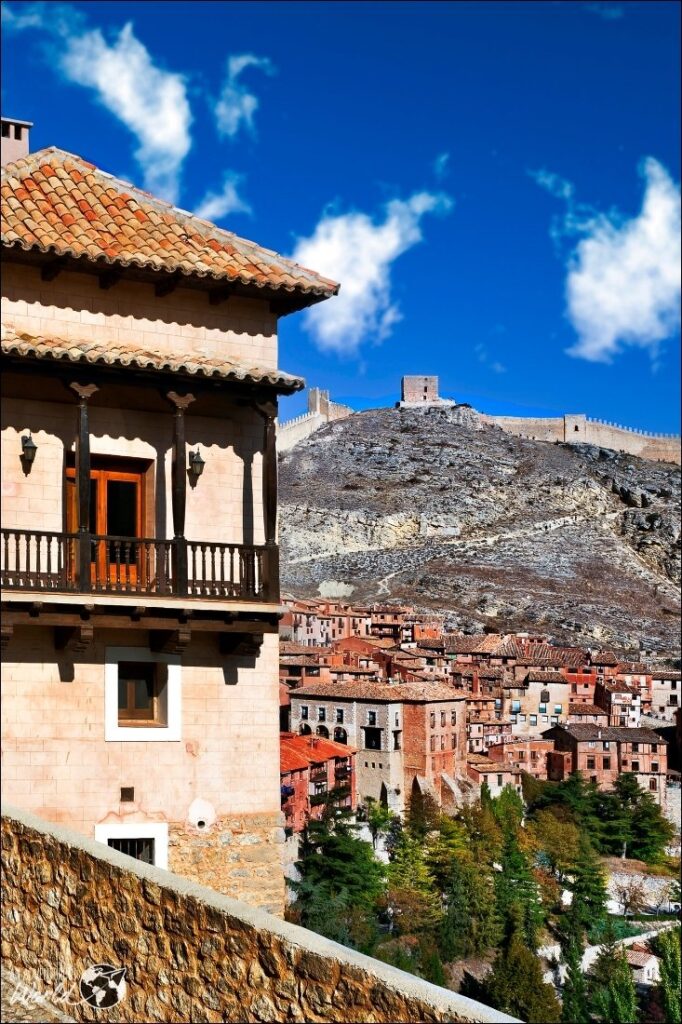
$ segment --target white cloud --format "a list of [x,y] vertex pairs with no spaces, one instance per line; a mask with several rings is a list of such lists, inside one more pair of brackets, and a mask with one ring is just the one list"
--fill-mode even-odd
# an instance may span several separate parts
[[593,2],[582,5],[587,12],[594,14],[606,21],[613,21],[621,19],[624,15],[624,11],[623,7],[603,2]]
[[528,172],[535,182],[555,197],[570,200],[574,194],[574,186],[569,182],[558,175],[543,169],[531,170]]
[[145,185],[148,189],[172,201],[177,199],[181,166],[191,146],[190,127],[192,119],[185,82],[182,75],[166,71],[156,65],[146,47],[135,37],[132,24],[126,24],[110,45],[99,29],[86,29],[82,14],[69,5],[33,4],[19,15],[5,5],[2,18],[15,30],[30,28],[42,29],[61,40],[53,55],[57,67],[68,80],[93,90],[98,100],[132,132],[139,143],[135,155],[143,170]]
[[220,96],[215,106],[218,132],[223,136],[234,137],[243,125],[247,130],[254,132],[254,116],[259,104],[259,99],[238,80],[248,67],[254,67],[269,75],[274,74],[275,70],[270,60],[264,57],[258,57],[252,54],[232,55],[227,62],[227,76],[223,85]]
[[251,206],[239,195],[238,189],[244,177],[229,171],[224,177],[222,190],[218,193],[208,192],[201,201],[195,212],[200,217],[210,221],[217,221],[231,213],[237,213],[252,214]]
[[298,240],[293,256],[297,262],[342,283],[339,295],[306,311],[304,323],[320,350],[353,356],[364,341],[380,342],[390,335],[392,327],[401,319],[400,311],[391,294],[391,271],[393,262],[403,253],[422,240],[421,219],[426,213],[446,213],[454,205],[448,195],[419,192],[404,200],[393,200],[387,204],[383,221],[377,223],[366,214],[357,212],[340,215],[326,214],[320,221],[310,237]]
[[615,213],[604,214],[574,202],[574,189],[566,183],[549,191],[567,201],[566,211],[560,223],[553,226],[551,233],[554,238],[582,235],[568,256],[566,286],[567,315],[579,338],[568,351],[570,355],[591,361],[608,363],[628,345],[648,349],[655,363],[661,342],[680,329],[680,228],[681,224],[679,188],[662,165],[650,156],[641,165],[645,188],[641,212],[629,220]]
[[436,179],[440,181],[448,175],[448,167],[450,159],[450,155],[447,151],[438,155],[434,162],[433,167]]
[[[506,372],[506,367],[498,360],[491,359],[489,352],[486,345],[482,343],[477,343],[474,347],[474,352],[479,362],[497,374],[501,374]],[[491,333],[500,333],[504,332],[504,327],[501,332],[494,329]]]

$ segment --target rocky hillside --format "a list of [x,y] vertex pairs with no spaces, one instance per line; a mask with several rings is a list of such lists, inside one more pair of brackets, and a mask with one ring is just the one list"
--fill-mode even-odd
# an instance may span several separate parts
[[637,647],[641,638],[660,650],[679,650],[680,604],[680,469],[673,465],[654,463],[590,446],[540,443],[512,436],[481,422],[475,410],[462,406],[452,409],[367,411],[327,426],[280,458],[282,587],[301,596],[345,596],[358,602],[394,598],[448,613],[450,626],[538,629],[567,641]]

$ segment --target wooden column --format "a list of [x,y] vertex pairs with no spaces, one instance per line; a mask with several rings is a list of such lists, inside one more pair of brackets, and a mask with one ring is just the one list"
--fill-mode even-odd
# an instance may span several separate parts
[[186,595],[188,588],[188,573],[187,544],[185,536],[186,496],[187,488],[185,426],[185,412],[189,405],[195,400],[193,395],[189,394],[182,396],[173,391],[167,393],[167,397],[174,407],[172,463],[172,509],[174,537],[173,541],[174,561],[174,592],[178,595]]
[[78,520],[78,569],[79,591],[90,591],[92,586],[91,571],[92,554],[91,547],[90,518],[91,483],[91,461],[90,450],[88,404],[89,400],[98,389],[94,384],[71,383],[70,387],[78,396],[78,419],[76,443],[76,493]]
[[269,400],[256,403],[256,408],[264,419],[264,434],[262,472],[262,495],[264,515],[264,525],[266,552],[266,588],[269,601],[279,601],[279,555],[277,541],[277,514],[278,492],[277,467],[276,432],[277,400]]

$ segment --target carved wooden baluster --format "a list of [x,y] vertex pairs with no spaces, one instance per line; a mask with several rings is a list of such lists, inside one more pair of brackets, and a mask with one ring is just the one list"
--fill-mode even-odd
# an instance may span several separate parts
[[82,384],[73,382],[69,385],[78,397],[78,425],[76,443],[76,484],[78,511],[79,555],[79,588],[81,592],[91,590],[91,563],[90,524],[91,466],[88,415],[88,401],[99,390],[95,384]]
[[174,427],[172,465],[172,505],[174,536],[175,568],[175,592],[180,595],[186,594],[188,586],[187,543],[185,535],[186,492],[187,486],[186,469],[185,412],[189,405],[195,400],[193,395],[189,394],[182,396],[172,391],[167,393],[167,397],[174,407]]

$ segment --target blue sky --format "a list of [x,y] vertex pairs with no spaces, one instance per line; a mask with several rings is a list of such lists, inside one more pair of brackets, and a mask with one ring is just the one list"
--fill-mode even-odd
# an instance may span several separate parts
[[[342,294],[314,311],[280,320],[280,364],[359,409],[393,402],[403,373],[439,374],[442,392],[493,413],[558,415],[570,410],[652,431],[679,431],[679,6],[648,1],[640,3],[149,3],[3,4],[3,113],[35,121],[31,148],[57,144],[266,246],[296,257],[342,282]],[[283,419],[302,410],[300,395],[282,405]]]

